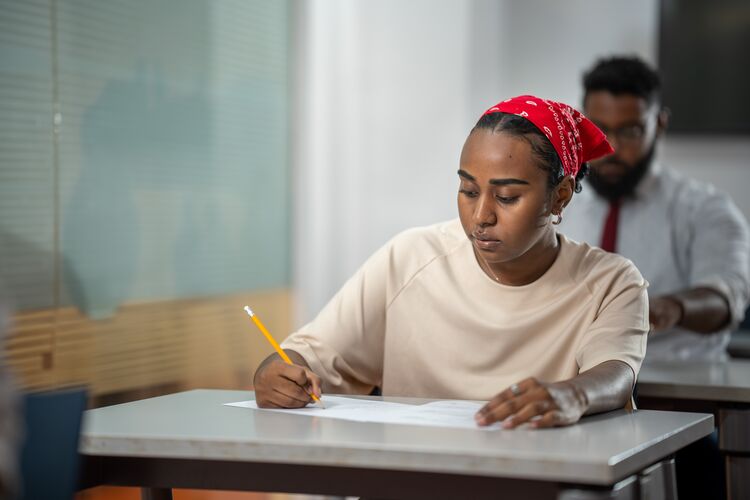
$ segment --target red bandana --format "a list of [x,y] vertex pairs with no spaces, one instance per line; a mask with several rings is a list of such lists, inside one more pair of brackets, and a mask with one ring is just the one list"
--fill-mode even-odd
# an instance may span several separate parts
[[488,109],[483,115],[499,112],[518,115],[525,118],[534,124],[550,141],[558,154],[562,163],[565,175],[571,175],[575,177],[583,163],[613,153],[613,149],[600,129],[579,112],[565,104],[528,95],[523,95],[506,100]]

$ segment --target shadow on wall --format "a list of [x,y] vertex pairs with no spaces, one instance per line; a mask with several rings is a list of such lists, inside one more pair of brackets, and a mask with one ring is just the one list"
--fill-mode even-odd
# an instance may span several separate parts
[[[63,252],[70,264],[65,270],[63,281],[67,292],[66,298],[91,318],[111,317],[122,302],[132,298],[147,299],[166,288],[177,289],[179,273],[172,272],[173,259],[185,259],[181,267],[188,270],[200,266],[199,262],[191,262],[190,257],[195,255],[190,246],[201,244],[183,237],[184,248],[174,250],[174,229],[164,211],[173,206],[174,194],[193,182],[194,177],[185,165],[210,165],[209,104],[198,92],[184,97],[168,95],[161,78],[140,67],[131,80],[109,80],[97,99],[84,113],[81,126],[82,163],[80,172],[65,205],[61,227]],[[134,289],[136,279],[142,279],[141,289]],[[157,250],[172,247],[165,254]]]

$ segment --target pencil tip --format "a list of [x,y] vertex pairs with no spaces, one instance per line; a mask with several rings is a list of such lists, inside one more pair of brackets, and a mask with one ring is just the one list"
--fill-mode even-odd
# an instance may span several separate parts
[[252,317],[254,315],[252,310],[246,305],[244,308],[248,315]]

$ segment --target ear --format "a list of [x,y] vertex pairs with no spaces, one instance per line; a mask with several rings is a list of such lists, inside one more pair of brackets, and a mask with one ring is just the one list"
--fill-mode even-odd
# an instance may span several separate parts
[[551,212],[554,214],[560,214],[567,205],[570,202],[575,191],[575,181],[574,177],[570,175],[566,175],[558,185],[554,188],[553,193],[551,207]]
[[658,114],[657,121],[657,135],[660,136],[665,132],[668,126],[669,121],[671,114],[671,110],[666,107],[662,107]]

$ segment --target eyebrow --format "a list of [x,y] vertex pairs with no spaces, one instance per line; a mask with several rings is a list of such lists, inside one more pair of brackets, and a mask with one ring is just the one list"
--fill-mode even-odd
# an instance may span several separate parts
[[[621,129],[623,128],[637,126],[644,127],[648,124],[644,121],[633,120],[625,123],[618,126],[617,129]],[[591,120],[599,129],[614,130],[598,122]]]
[[[500,179],[490,179],[489,184],[494,185],[502,186],[511,185],[529,185],[529,182],[521,179],[513,178],[504,178]],[[458,175],[471,181],[476,182],[475,177],[463,170],[458,170]]]

